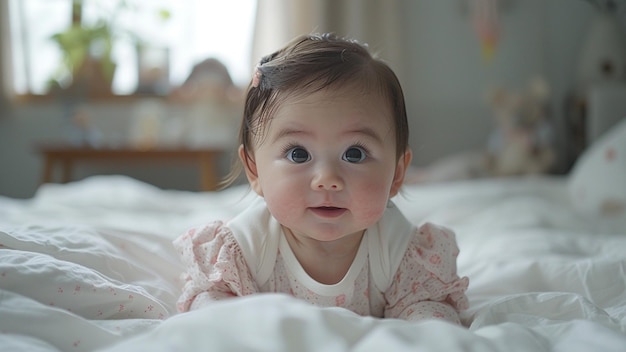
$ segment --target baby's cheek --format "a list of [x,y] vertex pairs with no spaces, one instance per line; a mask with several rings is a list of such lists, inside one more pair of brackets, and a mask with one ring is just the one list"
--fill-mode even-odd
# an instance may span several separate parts
[[375,183],[371,186],[370,191],[368,196],[372,201],[376,201],[378,203],[386,203],[389,197],[391,185],[383,181],[379,182],[380,183]]
[[266,197],[266,203],[271,214],[282,224],[289,223],[296,217],[296,210],[302,208],[302,205],[295,204],[288,199],[284,198],[277,199],[272,197]]
[[369,189],[365,191],[354,200],[354,204],[361,209],[362,217],[373,220],[374,222],[381,218],[385,211],[389,202],[389,191],[381,189],[380,185],[372,185]]
[[387,178],[378,178],[369,180],[369,182],[361,184],[359,188],[361,190],[357,193],[353,192],[353,196],[356,198],[362,199],[363,201],[372,202],[376,204],[381,204],[385,205],[390,195],[390,191],[391,185]]

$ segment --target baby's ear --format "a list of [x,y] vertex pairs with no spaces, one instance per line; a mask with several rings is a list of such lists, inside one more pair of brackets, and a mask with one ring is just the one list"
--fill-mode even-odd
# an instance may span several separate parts
[[256,163],[252,156],[244,149],[243,145],[240,145],[238,151],[239,157],[244,167],[244,170],[252,190],[254,190],[259,196],[263,196],[262,190],[259,182],[257,170]]
[[397,162],[393,181],[391,186],[389,198],[394,197],[398,193],[400,189],[403,184],[406,173],[411,163],[412,157],[412,151],[409,149],[407,149],[402,157],[401,156]]

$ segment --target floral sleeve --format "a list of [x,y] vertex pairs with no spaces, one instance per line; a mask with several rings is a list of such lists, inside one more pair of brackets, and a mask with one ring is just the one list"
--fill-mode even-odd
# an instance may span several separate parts
[[468,301],[465,294],[469,281],[467,277],[461,278],[457,275],[456,260],[459,252],[453,232],[446,228],[427,223],[418,228],[416,235],[410,242],[406,252],[396,273],[392,284],[385,294],[387,301],[385,316],[409,320],[436,318],[444,319],[456,323],[460,323],[458,311],[468,309]]
[[184,282],[182,293],[177,302],[177,309],[181,312],[193,310],[213,301],[236,296],[248,295],[258,292],[258,288],[246,263],[240,248],[230,230],[223,226],[223,222],[217,221],[205,226],[191,229],[177,239],[173,243],[180,256],[185,270],[181,276]]

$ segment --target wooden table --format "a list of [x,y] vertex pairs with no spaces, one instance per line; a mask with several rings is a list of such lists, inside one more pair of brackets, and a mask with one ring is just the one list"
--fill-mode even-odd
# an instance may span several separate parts
[[142,149],[130,147],[108,147],[98,148],[61,145],[44,145],[37,148],[44,158],[44,167],[42,179],[43,183],[54,182],[54,170],[57,166],[61,166],[61,182],[65,183],[71,181],[73,169],[78,162],[100,163],[104,162],[131,161],[143,162],[147,161],[162,164],[188,163],[198,167],[200,175],[200,190],[205,191],[211,191],[216,189],[219,179],[216,163],[218,157],[225,150],[214,148],[195,149],[187,148],[168,148]]

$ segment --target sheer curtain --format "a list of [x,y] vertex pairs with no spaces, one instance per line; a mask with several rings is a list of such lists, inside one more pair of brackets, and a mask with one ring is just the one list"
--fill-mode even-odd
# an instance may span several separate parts
[[0,0],[0,112],[5,111],[7,108],[12,95],[12,78],[10,66],[11,62],[10,37],[8,0]]
[[368,44],[372,52],[390,64],[400,78],[406,73],[406,59],[405,23],[401,0],[380,1],[376,0],[321,0],[317,1],[303,0],[258,0],[254,38],[252,53],[253,67],[259,61],[261,57],[274,51],[283,46],[287,42],[298,35],[313,32],[333,32],[339,35],[353,38]]

